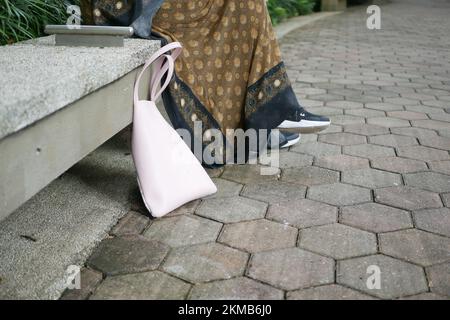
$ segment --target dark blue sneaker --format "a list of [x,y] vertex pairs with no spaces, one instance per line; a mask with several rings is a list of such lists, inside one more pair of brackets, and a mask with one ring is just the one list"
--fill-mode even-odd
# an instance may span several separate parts
[[282,122],[278,127],[280,130],[298,133],[314,133],[322,131],[326,129],[330,126],[331,122],[329,118],[322,116],[313,114],[308,112],[305,109],[301,108],[296,112],[294,119],[288,119]]

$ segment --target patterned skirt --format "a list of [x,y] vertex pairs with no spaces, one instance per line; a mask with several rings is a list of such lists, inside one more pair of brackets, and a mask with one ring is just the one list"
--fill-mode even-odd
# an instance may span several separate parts
[[[152,25],[152,33],[166,42],[178,41],[184,46],[183,52],[176,62],[176,74],[168,89],[163,94],[164,105],[175,128],[188,129],[194,137],[194,124],[201,120],[204,137],[208,137],[209,129],[219,129],[223,134],[226,142],[228,129],[273,129],[286,119],[294,118],[300,107],[292,89],[281,58],[281,54],[267,9],[265,0],[248,0],[244,1],[232,0],[157,0],[162,3],[153,18]],[[105,24],[112,22],[97,13],[109,10],[108,14],[117,18],[124,17],[127,11],[131,12],[133,1],[107,1],[97,0],[95,5],[97,12],[95,24]],[[117,2],[128,4],[119,8]]]

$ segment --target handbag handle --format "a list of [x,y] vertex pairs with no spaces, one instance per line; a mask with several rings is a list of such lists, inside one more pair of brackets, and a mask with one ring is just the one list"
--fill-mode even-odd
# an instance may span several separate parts
[[[155,62],[155,69],[150,83],[151,91],[150,101],[155,101],[159,97],[169,84],[172,78],[174,71],[174,63],[175,59],[179,56],[182,50],[182,45],[178,42],[172,42],[156,51],[144,65],[136,80],[134,90],[134,101],[136,104],[139,100],[139,86],[141,78],[144,73],[151,64]],[[159,84],[166,73],[167,72],[165,83],[162,85],[160,90],[156,92],[158,84]],[[172,54],[165,54],[170,51],[172,51]]]

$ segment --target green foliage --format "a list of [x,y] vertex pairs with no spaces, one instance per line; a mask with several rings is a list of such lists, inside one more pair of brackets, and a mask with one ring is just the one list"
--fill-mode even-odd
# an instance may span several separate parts
[[[43,29],[46,24],[65,24],[68,17],[67,10],[68,1],[62,0],[0,0],[0,45],[12,43],[41,36],[43,35]],[[78,1],[69,1],[73,3]]]
[[271,16],[273,24],[276,24],[285,19],[290,17],[307,14],[311,13],[316,5],[317,0],[268,0],[267,4],[269,12]]

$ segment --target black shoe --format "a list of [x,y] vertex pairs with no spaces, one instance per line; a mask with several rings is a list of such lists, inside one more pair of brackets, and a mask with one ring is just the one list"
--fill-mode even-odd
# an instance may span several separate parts
[[294,119],[288,119],[282,122],[278,127],[280,130],[298,133],[313,133],[322,131],[326,129],[330,126],[331,122],[329,118],[322,116],[313,114],[308,112],[305,109],[301,108],[297,111]]
[[272,133],[269,137],[268,142],[268,148],[271,149],[279,148],[280,149],[287,148],[299,142],[301,138],[300,134],[296,133],[289,132],[283,131],[279,131],[279,139],[278,144],[275,140],[272,144]]

